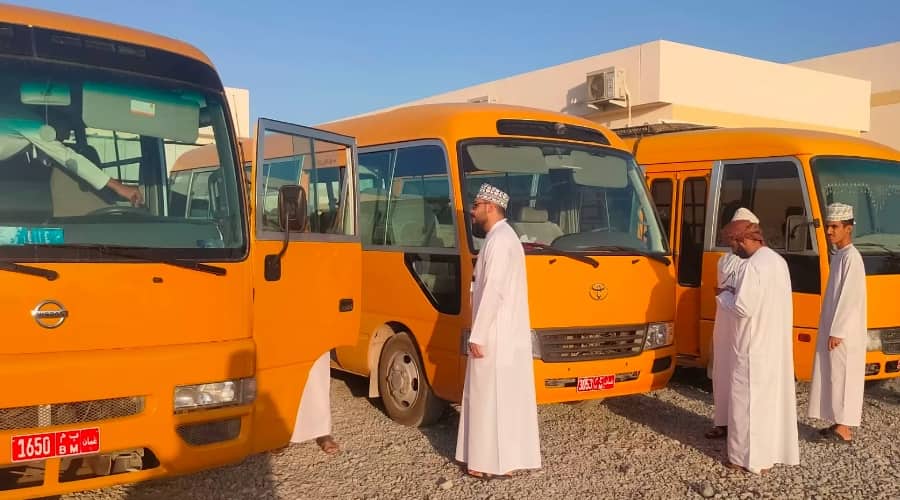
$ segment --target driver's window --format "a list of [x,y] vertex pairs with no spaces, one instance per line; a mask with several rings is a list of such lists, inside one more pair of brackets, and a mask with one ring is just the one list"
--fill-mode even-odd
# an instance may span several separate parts
[[300,158],[283,158],[278,160],[263,164],[261,184],[260,188],[263,192],[263,216],[262,223],[266,230],[273,231],[281,231],[278,216],[278,193],[281,186],[300,184]]
[[[767,246],[777,250],[786,250],[786,232],[788,218],[792,216],[806,216],[804,195],[797,165],[793,161],[780,160],[760,162],[729,163],[724,168],[719,207],[719,230],[728,223],[737,209],[741,207],[747,208],[757,215]],[[807,249],[811,249],[811,242],[807,242]],[[718,234],[715,241],[719,241]]]

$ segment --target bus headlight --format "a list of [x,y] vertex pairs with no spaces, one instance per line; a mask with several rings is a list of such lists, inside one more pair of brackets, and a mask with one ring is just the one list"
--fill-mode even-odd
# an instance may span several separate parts
[[532,351],[533,359],[542,359],[542,352],[540,340],[538,333],[532,329],[531,333]]
[[255,400],[256,394],[256,382],[254,377],[239,379],[235,379],[217,382],[192,385],[176,386],[174,393],[174,411],[177,413],[231,406],[249,404]]
[[883,347],[882,344],[881,333],[881,329],[869,329],[867,332],[867,345],[866,347],[868,352],[877,351],[882,351]]
[[668,346],[674,343],[674,323],[670,322],[662,322],[658,323],[651,323],[648,325],[644,348],[646,350],[655,349]]

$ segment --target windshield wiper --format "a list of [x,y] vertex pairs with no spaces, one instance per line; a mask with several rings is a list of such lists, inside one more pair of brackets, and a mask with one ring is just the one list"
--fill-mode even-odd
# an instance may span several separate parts
[[536,249],[548,254],[568,257],[573,259],[590,265],[596,269],[600,264],[594,259],[588,256],[581,255],[577,253],[559,249],[542,243],[525,243],[527,249]]
[[604,251],[615,252],[630,255],[638,255],[646,257],[668,265],[672,262],[670,260],[667,256],[635,248],[612,245],[601,245],[581,249],[585,251]]
[[878,248],[883,250],[891,257],[895,259],[900,259],[900,253],[897,252],[882,244],[867,242],[861,243],[853,243],[854,246],[865,246]]
[[27,266],[12,262],[0,262],[0,270],[30,275],[45,278],[49,281],[53,281],[58,279],[59,275],[57,271],[31,266]]
[[35,246],[45,248],[58,248],[82,250],[96,250],[102,254],[126,258],[147,262],[158,262],[177,267],[213,274],[218,276],[222,276],[226,275],[227,270],[224,268],[201,263],[175,259],[153,258],[132,253],[132,251],[141,248],[114,245],[96,244],[40,244]]

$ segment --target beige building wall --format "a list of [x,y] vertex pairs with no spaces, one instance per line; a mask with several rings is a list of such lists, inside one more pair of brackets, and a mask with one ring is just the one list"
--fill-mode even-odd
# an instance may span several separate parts
[[252,131],[250,123],[249,89],[225,87],[225,92],[231,112],[234,125],[237,133],[239,137],[250,137]]
[[871,94],[870,98],[871,114],[871,124],[868,132],[864,134],[866,138],[880,142],[900,150],[900,41],[887,44],[796,62],[795,66],[838,74],[871,81]]
[[[241,88],[225,87],[225,93],[231,115],[232,121],[236,132],[239,137],[250,137],[252,132],[250,122],[249,99],[249,90]],[[207,127],[200,130],[200,136],[198,140],[199,144],[205,144],[213,142],[213,133],[212,128]]]
[[[750,58],[667,41],[655,41],[640,45],[409,102],[402,105],[455,102],[486,102],[529,106],[581,116],[613,128],[663,122],[683,122],[722,126],[763,126],[796,127],[856,135],[869,129],[871,84],[868,80]],[[625,101],[593,105],[588,102],[587,74],[610,67],[624,69],[631,119]]]

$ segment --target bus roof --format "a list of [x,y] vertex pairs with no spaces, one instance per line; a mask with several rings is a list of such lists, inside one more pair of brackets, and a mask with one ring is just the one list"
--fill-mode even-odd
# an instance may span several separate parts
[[[184,170],[189,170],[213,167],[217,167],[219,163],[218,151],[214,143],[204,145],[188,151],[182,154],[177,158],[169,172],[172,173]],[[238,138],[239,144],[243,157],[243,161],[248,163],[252,161],[255,154],[255,140],[247,138]]]
[[797,129],[777,128],[714,128],[710,129],[666,133],[626,139],[626,143],[633,151],[637,140],[636,155],[639,164],[646,165],[700,161],[724,160],[802,155],[837,155],[900,160],[900,151],[866,139],[833,133]]
[[38,27],[67,32],[99,37],[161,49],[200,61],[212,67],[212,63],[208,57],[197,48],[184,42],[152,33],[91,19],[31,8],[4,4],[0,4],[0,21],[7,23]]
[[[626,150],[625,143],[608,129],[593,122],[563,114],[526,107],[476,103],[458,103],[454,104],[434,104],[411,106],[351,119],[317,125],[321,129],[349,136],[355,137],[359,146],[365,146],[423,139],[432,139],[450,136],[459,137],[497,137],[497,120],[504,119],[537,120],[586,127],[599,131],[609,140],[611,147]],[[217,165],[217,153],[214,145],[207,145],[182,154],[172,167],[171,172],[209,167]],[[267,139],[266,157],[279,157],[292,154],[290,144],[281,137]],[[251,161],[255,154],[255,139],[240,138],[245,161]],[[390,120],[390,127],[384,124]]]
[[[364,116],[319,125],[320,128],[356,138],[360,146],[366,146],[420,139],[431,139],[449,137],[494,137],[498,135],[497,120],[504,119],[537,120],[586,127],[599,131],[608,139],[611,147],[625,149],[624,142],[608,129],[594,122],[561,113],[519,106],[478,103],[446,103],[408,106]],[[390,122],[390,126],[385,126],[385,122]]]

